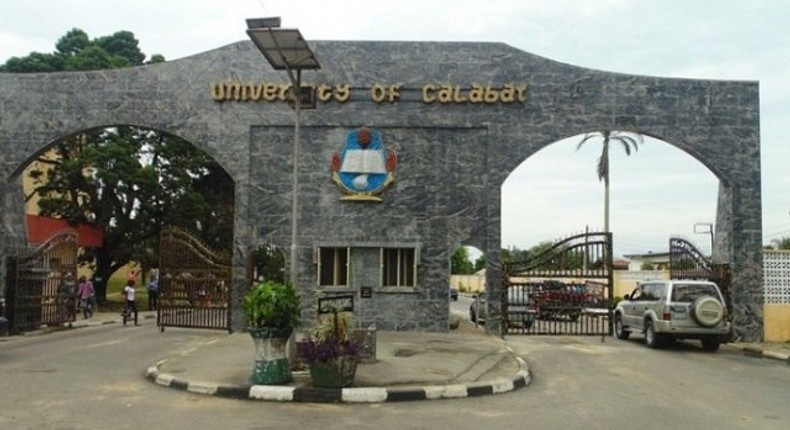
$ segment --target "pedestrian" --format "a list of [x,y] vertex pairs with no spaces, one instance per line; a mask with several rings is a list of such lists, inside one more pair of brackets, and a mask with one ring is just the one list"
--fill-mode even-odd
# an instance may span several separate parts
[[78,293],[81,302],[81,306],[83,311],[84,319],[88,319],[93,316],[95,308],[95,290],[91,281],[87,280],[85,276],[80,276],[79,280]]
[[150,279],[147,287],[148,297],[148,306],[149,310],[153,310],[158,309],[158,301],[159,291],[158,278],[156,273],[152,271],[152,275]]
[[130,279],[127,283],[123,291],[125,298],[125,312],[127,312],[127,316],[130,312],[134,312],[134,317],[135,325],[138,325],[138,310],[136,305],[135,296],[135,282]]
[[72,321],[76,318],[77,310],[77,287],[74,280],[74,276],[71,272],[67,272],[58,288],[58,301],[62,301],[62,308],[64,315],[66,321]]
[[140,271],[139,270],[135,272],[134,270],[130,270],[129,273],[128,277],[128,281],[132,282],[136,284]]

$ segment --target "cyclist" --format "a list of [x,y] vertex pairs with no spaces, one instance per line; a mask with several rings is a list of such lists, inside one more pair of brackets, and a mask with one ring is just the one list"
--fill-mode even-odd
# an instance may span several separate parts
[[133,312],[135,325],[139,325],[138,322],[138,310],[136,305],[135,296],[135,280],[129,279],[126,285],[123,290],[125,298],[124,321],[125,322],[127,317]]

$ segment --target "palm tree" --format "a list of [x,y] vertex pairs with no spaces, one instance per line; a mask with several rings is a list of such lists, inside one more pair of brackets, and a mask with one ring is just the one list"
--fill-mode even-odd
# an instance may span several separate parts
[[638,145],[644,142],[642,135],[636,133],[606,130],[586,134],[576,147],[577,152],[585,143],[596,138],[600,138],[604,141],[601,155],[598,161],[597,170],[598,178],[604,182],[605,190],[605,195],[604,232],[609,234],[609,208],[610,204],[609,181],[609,152],[610,142],[619,142],[624,148],[626,155],[630,156],[632,146],[634,151],[638,151]]

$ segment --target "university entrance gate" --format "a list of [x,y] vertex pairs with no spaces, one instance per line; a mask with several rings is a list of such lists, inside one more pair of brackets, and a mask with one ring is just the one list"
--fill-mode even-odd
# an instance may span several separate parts
[[[759,84],[755,82],[667,78],[601,71],[560,63],[499,43],[309,41],[322,67],[305,75],[305,84],[317,89],[317,108],[300,112],[299,160],[290,159],[296,135],[293,114],[286,105],[287,77],[269,65],[250,40],[245,40],[177,60],[131,68],[70,73],[0,74],[0,154],[0,197],[0,260],[26,246],[25,205],[19,182],[26,166],[54,142],[85,130],[123,125],[144,127],[183,137],[213,158],[233,178],[234,228],[231,259],[216,264],[232,266],[231,308],[232,330],[241,330],[247,325],[239,309],[250,284],[244,275],[249,251],[265,245],[295,250],[296,270],[305,318],[315,314],[314,294],[337,291],[366,296],[360,324],[389,330],[448,331],[450,326],[447,294],[451,250],[471,245],[485,252],[489,333],[502,333],[503,314],[499,304],[504,275],[500,260],[503,183],[524,161],[553,143],[585,133],[606,130],[634,132],[662,140],[700,161],[718,180],[715,258],[732,263],[734,328],[744,340],[762,337],[762,265]],[[321,280],[316,258],[323,249],[364,249],[370,264],[351,266],[355,277],[335,276],[330,284]],[[339,172],[334,161],[363,143],[385,157],[359,172]],[[395,249],[415,257],[402,265],[410,276],[391,280],[382,275],[382,253]],[[160,315],[163,319],[209,307],[183,306],[185,293],[173,294],[172,315]],[[347,134],[364,126],[379,133],[381,140],[349,139]],[[362,195],[374,185],[367,174],[386,177],[388,186],[375,195]],[[548,316],[540,321],[561,321],[574,315]],[[299,235],[290,240],[295,216]],[[333,174],[349,176],[339,183],[333,183]]]
[[231,281],[230,256],[213,250],[189,233],[174,227],[166,227],[160,235],[159,304],[157,311],[157,324],[162,332],[167,327],[197,328],[230,330],[231,310],[229,302]]
[[77,313],[77,256],[78,250],[77,233],[73,231],[65,231],[54,235],[32,251],[7,257],[6,266],[5,301],[10,333],[18,333],[37,330],[44,326],[60,326],[73,323]]
[[504,284],[502,289],[501,306],[503,318],[503,333],[508,334],[553,335],[610,335],[612,331],[611,321],[613,285],[612,269],[613,265],[611,233],[586,233],[569,237],[554,244],[549,248],[526,260],[504,263]]

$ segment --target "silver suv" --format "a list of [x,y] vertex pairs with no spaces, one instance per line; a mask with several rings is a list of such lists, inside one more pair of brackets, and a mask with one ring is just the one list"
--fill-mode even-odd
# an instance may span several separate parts
[[627,339],[632,332],[643,333],[646,345],[651,348],[658,348],[667,340],[678,339],[700,339],[703,349],[710,351],[716,351],[722,342],[728,342],[731,331],[731,325],[728,321],[725,301],[717,285],[713,282],[685,280],[662,280],[660,281],[646,281],[638,285],[633,292],[618,303],[614,311],[614,329],[617,339]]

